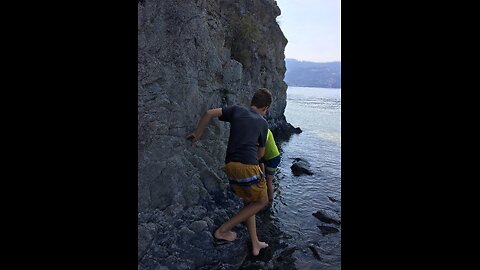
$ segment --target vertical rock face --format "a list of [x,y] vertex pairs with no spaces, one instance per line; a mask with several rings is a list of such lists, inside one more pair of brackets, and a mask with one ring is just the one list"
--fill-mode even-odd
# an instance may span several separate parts
[[[244,247],[219,248],[212,245],[211,232],[236,211],[239,203],[229,191],[223,167],[229,132],[229,124],[215,119],[211,121],[202,138],[194,148],[184,135],[194,130],[199,119],[207,109],[236,104],[249,105],[253,93],[260,87],[269,88],[273,94],[270,125],[272,130],[290,128],[283,115],[286,104],[286,85],[283,80],[285,72],[284,49],[287,41],[275,20],[281,11],[273,0],[247,0],[243,1],[223,0],[165,0],[159,1],[145,0],[138,2],[138,151],[139,269],[154,269],[176,263],[187,270],[217,263],[235,266],[239,261],[231,261],[234,253],[240,260],[245,252]],[[199,254],[192,256],[192,252],[196,247]]]

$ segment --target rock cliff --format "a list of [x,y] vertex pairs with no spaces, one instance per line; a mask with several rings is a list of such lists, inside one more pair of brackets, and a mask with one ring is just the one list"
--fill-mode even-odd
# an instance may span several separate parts
[[269,0],[165,0],[159,1],[146,0],[138,2],[138,239],[138,264],[140,269],[236,269],[249,250],[243,240],[248,237],[244,228],[238,228],[241,240],[235,244],[215,245],[212,234],[217,227],[238,211],[241,205],[238,199],[230,192],[223,169],[223,165],[229,132],[229,124],[215,119],[211,121],[202,138],[194,148],[184,136],[194,130],[199,119],[207,109],[235,104],[249,105],[252,96],[256,89],[263,87],[270,89],[273,95],[269,124],[275,135],[288,134],[293,128],[285,119],[286,93],[284,51],[287,41],[275,19],[281,12],[275,1]]

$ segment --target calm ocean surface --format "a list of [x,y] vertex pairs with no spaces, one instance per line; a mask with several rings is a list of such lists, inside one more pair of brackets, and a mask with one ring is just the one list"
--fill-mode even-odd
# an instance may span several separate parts
[[[323,236],[318,226],[328,226],[340,229],[339,225],[325,224],[311,214],[320,210],[337,217],[341,218],[341,159],[341,89],[335,89],[298,87],[289,87],[287,91],[287,106],[285,112],[286,120],[294,126],[302,129],[302,133],[291,137],[289,141],[281,144],[283,156],[276,182],[276,197],[273,204],[274,214],[278,219],[281,230],[288,236],[284,240],[287,245],[295,247],[295,251],[292,255],[295,259],[295,266],[299,269],[340,269],[341,231]],[[291,172],[290,167],[294,158],[301,158],[309,162],[314,175],[304,175],[296,177]],[[313,249],[317,250],[320,260],[315,255]]]

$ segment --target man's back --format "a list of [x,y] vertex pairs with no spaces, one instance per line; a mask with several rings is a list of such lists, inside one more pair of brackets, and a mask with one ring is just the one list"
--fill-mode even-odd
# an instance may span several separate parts
[[240,162],[244,164],[258,164],[257,151],[259,147],[264,147],[266,142],[268,127],[266,120],[252,108],[246,108],[237,105],[222,107],[222,115],[218,120],[229,122],[231,123],[230,134],[226,156],[225,162],[227,163],[233,161]]

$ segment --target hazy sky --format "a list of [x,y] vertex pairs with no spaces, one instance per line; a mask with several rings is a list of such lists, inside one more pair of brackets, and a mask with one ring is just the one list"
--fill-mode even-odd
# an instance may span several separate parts
[[340,22],[341,18],[341,0],[277,0],[277,5],[280,7],[282,14],[276,18],[282,30],[288,41],[285,51],[286,58],[291,58],[316,62],[328,62],[341,60],[341,26]]

